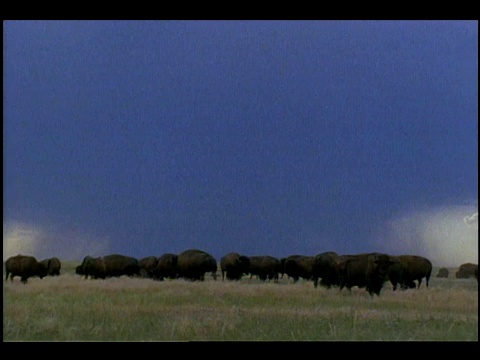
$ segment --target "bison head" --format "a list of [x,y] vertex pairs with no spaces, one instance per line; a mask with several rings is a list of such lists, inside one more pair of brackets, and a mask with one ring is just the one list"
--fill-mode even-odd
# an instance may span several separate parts
[[378,277],[379,278],[387,281],[390,268],[394,263],[387,254],[373,254],[373,262],[372,260],[374,271]]
[[82,265],[78,265],[75,269],[75,273],[79,275],[84,275],[83,271],[83,267]]

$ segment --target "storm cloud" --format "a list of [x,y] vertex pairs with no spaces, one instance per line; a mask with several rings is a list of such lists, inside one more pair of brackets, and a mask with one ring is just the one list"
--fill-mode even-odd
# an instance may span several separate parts
[[83,231],[46,226],[17,222],[3,223],[3,259],[19,254],[34,256],[40,259],[57,256],[63,260],[81,260],[85,255],[100,256],[104,255],[108,252],[110,241],[107,237],[97,235]]
[[388,220],[377,229],[376,240],[382,251],[395,255],[400,254],[414,254],[428,257],[435,266],[447,266],[454,267],[467,262],[478,263],[478,219],[478,212],[471,215],[474,209],[470,206],[443,206],[409,211],[398,215]]

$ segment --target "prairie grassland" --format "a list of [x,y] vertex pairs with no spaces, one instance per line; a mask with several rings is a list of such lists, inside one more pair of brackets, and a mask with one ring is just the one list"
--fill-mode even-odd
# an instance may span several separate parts
[[238,282],[214,281],[209,277],[203,282],[191,282],[182,280],[158,281],[147,279],[122,277],[103,280],[86,280],[74,274],[72,266],[59,277],[31,278],[26,286],[16,278],[14,282],[4,282],[4,298],[3,341],[10,341],[396,341],[478,341],[478,285],[475,279],[430,279],[429,289],[423,283],[419,290],[393,291],[390,283],[386,283],[379,297],[371,298],[364,289],[353,288],[351,294],[346,290],[314,288],[312,282],[300,281],[296,284],[285,278],[277,284],[245,278]]

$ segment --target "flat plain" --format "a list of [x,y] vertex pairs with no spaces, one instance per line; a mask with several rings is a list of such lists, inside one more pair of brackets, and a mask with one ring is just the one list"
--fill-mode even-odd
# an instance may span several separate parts
[[300,280],[297,284],[285,277],[277,283],[265,282],[245,277],[239,281],[222,281],[220,276],[215,282],[209,275],[203,283],[180,280],[155,281],[150,279],[122,277],[103,280],[87,280],[74,273],[75,262],[65,262],[60,277],[29,278],[28,284],[22,284],[17,276],[13,282],[4,280],[3,293],[3,341],[8,342],[26,341],[31,342],[54,341],[84,342],[201,341],[478,341],[478,282],[474,279],[454,279],[455,268],[450,269],[450,278],[435,278],[439,267],[434,267],[428,289],[424,280],[419,290],[393,291],[390,282],[385,283],[379,297],[371,297],[365,290],[354,287],[350,293],[345,289],[341,292],[337,289],[314,288],[311,281]]

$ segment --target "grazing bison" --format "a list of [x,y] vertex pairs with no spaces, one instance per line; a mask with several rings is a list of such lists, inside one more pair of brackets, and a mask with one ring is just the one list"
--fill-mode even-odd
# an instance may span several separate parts
[[178,255],[177,261],[177,265],[178,277],[188,279],[193,281],[198,280],[203,281],[204,279],[205,273],[210,272],[216,281],[217,263],[215,258],[211,255],[203,251],[196,249],[190,249],[184,251]]
[[104,279],[108,277],[118,277],[124,275],[131,276],[136,275],[140,275],[140,267],[138,263],[138,260],[132,257],[117,254],[113,254],[102,257],[95,258],[88,256],[85,257],[80,265],[76,267],[76,273],[85,276],[86,280],[89,276],[93,279]]
[[449,272],[447,268],[441,267],[443,268],[440,268],[436,276],[438,278],[448,278],[449,274]]
[[415,288],[416,284],[412,281],[407,279],[406,275],[406,271],[405,269],[406,265],[396,256],[390,256],[392,263],[389,270],[388,278],[392,284],[394,292],[396,290],[399,283],[401,287],[403,289],[411,288]]
[[61,261],[56,257],[52,257],[54,258],[45,259],[40,262],[46,266],[47,270],[47,275],[50,276],[56,276],[60,275],[61,263]]
[[318,285],[318,280],[321,279],[320,284],[325,287],[329,288],[333,285],[339,285],[339,271],[338,264],[339,260],[339,256],[336,252],[328,251],[330,252],[325,252],[315,255],[312,262],[312,280],[316,289]]
[[158,258],[157,265],[153,272],[154,279],[163,280],[164,278],[173,279],[177,278],[178,271],[177,270],[178,255],[171,253],[166,253],[162,255]]
[[103,257],[105,265],[105,271],[107,277],[118,277],[124,275],[131,276],[136,275],[140,275],[140,267],[137,259],[132,257],[118,254],[112,254]]
[[106,279],[106,273],[105,262],[102,257],[94,258],[90,256],[86,256],[83,260],[81,264],[76,267],[76,274],[84,276],[86,280],[90,276],[91,279]]
[[340,278],[340,291],[346,286],[349,291],[354,286],[361,288],[365,287],[369,294],[373,297],[375,293],[378,297],[379,295],[384,283],[388,278],[389,268],[393,263],[387,254],[377,253],[365,253],[367,254],[349,255],[344,261],[339,264]]
[[220,261],[221,272],[222,276],[223,281],[226,273],[227,280],[240,280],[244,274],[248,274],[250,265],[250,259],[246,256],[241,255],[235,252],[231,252],[223,256]]
[[12,282],[14,277],[17,276],[21,277],[21,282],[25,284],[27,283],[29,277],[39,276],[41,279],[47,275],[47,267],[42,263],[37,261],[36,257],[23,255],[19,255],[11,257],[7,259],[5,264],[6,274],[6,280],[7,282],[9,275]]
[[278,275],[280,271],[281,264],[279,259],[271,256],[249,256],[250,263],[250,267],[249,272],[252,278],[255,274],[260,280],[264,281],[268,279],[270,280],[274,279],[274,282],[278,282]]
[[138,260],[138,264],[140,268],[140,272],[143,277],[154,278],[154,271],[158,264],[158,258],[154,256],[149,256]]
[[295,284],[300,278],[302,278],[309,281],[312,277],[312,271],[314,256],[296,255],[291,255],[284,260],[283,267],[283,271],[288,277],[293,279]]
[[[389,274],[389,279],[393,286],[393,290],[396,290],[398,283],[402,289],[415,288],[419,289],[424,277],[426,280],[426,286],[428,287],[433,266],[430,260],[424,257],[415,255],[401,255],[397,256],[389,256],[394,264],[390,269]],[[418,281],[418,285],[414,284],[416,279]]]
[[463,263],[459,268],[455,275],[457,279],[475,277],[475,270],[477,270],[477,275],[478,273],[478,264],[468,263]]

